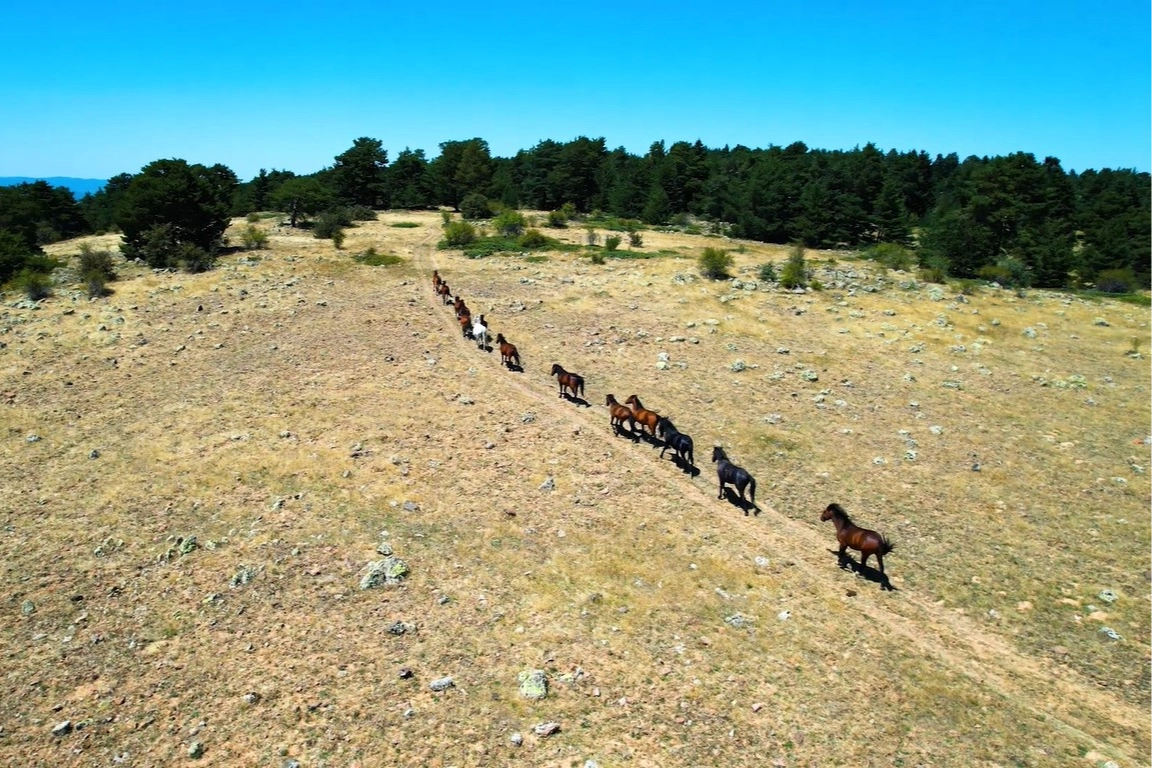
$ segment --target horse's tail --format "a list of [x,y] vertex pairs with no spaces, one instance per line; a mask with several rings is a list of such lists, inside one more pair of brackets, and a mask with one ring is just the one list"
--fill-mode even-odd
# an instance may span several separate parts
[[584,398],[584,381],[582,377],[577,377],[577,386],[578,392],[580,397]]
[[881,534],[880,537],[880,543],[879,554],[882,556],[889,553],[895,548],[894,544]]
[[752,503],[755,504],[755,500],[756,482],[754,477],[749,474],[749,486],[750,488],[749,497]]

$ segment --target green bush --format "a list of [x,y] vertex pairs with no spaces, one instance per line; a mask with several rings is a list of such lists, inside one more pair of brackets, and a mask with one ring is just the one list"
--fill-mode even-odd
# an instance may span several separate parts
[[17,290],[24,293],[29,300],[38,301],[51,295],[52,281],[49,275],[26,267],[18,273],[12,282],[12,286]]
[[926,265],[918,271],[918,277],[920,281],[941,284],[945,283],[947,276],[946,270],[940,266],[930,266]]
[[149,228],[140,233],[139,242],[134,245],[126,242],[120,247],[127,258],[139,258],[152,268],[172,268],[178,266],[177,252],[178,248],[173,227],[168,224],[160,224]]
[[1102,292],[1113,294],[1120,294],[1133,293],[1139,289],[1139,284],[1132,269],[1113,269],[1102,271],[1096,276],[1095,283],[1096,289]]
[[246,221],[251,224],[257,223],[261,218],[260,214],[255,212],[250,212],[245,217]]
[[442,222],[442,227],[447,227],[452,220],[453,220],[453,216],[451,212],[446,210],[442,210],[440,211]]
[[83,243],[80,247],[78,270],[82,276],[92,273],[98,274],[108,281],[114,280],[116,275],[114,270],[112,254],[106,250],[96,250],[88,243]]
[[599,236],[595,229],[591,227],[585,227],[586,235],[586,242],[588,246],[596,246],[599,241]]
[[807,267],[805,256],[805,250],[802,244],[795,244],[792,248],[780,276],[780,283],[785,289],[805,288],[808,282]]
[[439,243],[438,247],[442,248],[462,248],[476,241],[477,237],[476,231],[472,224],[466,221],[451,221],[446,225],[444,239]]
[[621,237],[614,235],[612,235],[605,238],[605,249],[608,251],[616,251],[622,241]]
[[351,222],[347,217],[347,213],[346,209],[334,209],[323,213],[317,218],[313,227],[313,237],[320,239],[329,239],[334,238],[335,232],[340,231],[342,232],[344,227],[349,225]]
[[776,282],[779,278],[773,263],[766,263],[761,265],[760,265],[758,273],[759,280],[766,282]]
[[377,220],[377,212],[369,206],[361,205],[354,205],[345,209],[350,223],[358,221],[373,221]]
[[593,251],[590,255],[590,259],[593,264],[601,265],[605,263],[605,258],[602,251]]
[[395,228],[418,228],[422,225],[418,222],[404,221],[394,222],[388,226]]
[[358,263],[370,266],[389,266],[398,264],[403,261],[400,257],[393,254],[379,254],[373,246],[366,250],[355,254],[351,257]]
[[335,248],[338,250],[342,248],[345,238],[345,230],[342,228],[337,228],[331,232],[331,239]]
[[734,264],[734,259],[726,250],[710,247],[705,248],[698,261],[700,271],[703,276],[715,280],[728,278],[727,270]]
[[1010,286],[1012,282],[1011,274],[1007,268],[999,265],[985,265],[978,270],[977,277],[988,282],[994,282],[1004,286]]
[[495,232],[504,237],[518,237],[524,232],[526,224],[525,218],[520,212],[510,209],[502,212],[493,219],[491,223]]
[[175,252],[175,262],[181,266],[184,270],[190,273],[197,273],[206,271],[214,265],[216,258],[215,254],[193,243],[189,242],[177,245]]
[[269,239],[268,234],[263,230],[255,226],[249,225],[242,231],[240,236],[243,247],[247,250],[258,250],[266,247]]
[[907,271],[913,268],[917,262],[916,258],[912,251],[897,243],[880,243],[864,251],[863,256],[868,259],[882,264],[890,269]]
[[528,249],[543,248],[549,246],[549,239],[538,230],[534,229],[528,229],[518,240],[518,244],[523,248]]
[[635,248],[643,247],[643,234],[637,230],[633,229],[628,232],[629,242],[630,247]]
[[489,200],[483,195],[479,193],[469,193],[461,202],[459,207],[463,217],[468,220],[485,219],[491,217],[491,209]]
[[553,210],[548,213],[547,218],[547,226],[554,228],[566,228],[568,220],[560,210]]

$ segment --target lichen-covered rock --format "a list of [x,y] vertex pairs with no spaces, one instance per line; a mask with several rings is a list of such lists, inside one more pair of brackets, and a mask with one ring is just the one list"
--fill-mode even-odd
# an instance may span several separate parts
[[555,722],[547,722],[536,725],[533,730],[536,735],[542,737],[546,737],[555,734],[561,730],[560,724]]
[[439,692],[446,690],[454,685],[453,677],[449,676],[445,676],[445,677],[434,680],[429,684],[429,687],[432,691]]
[[746,370],[747,366],[744,360],[738,359],[731,363],[730,368],[732,372],[741,372]]
[[391,585],[398,584],[409,575],[410,570],[406,562],[394,556],[390,555],[381,560],[370,562],[366,568],[360,582],[360,589],[364,590],[382,585]]
[[527,670],[522,672],[518,676],[520,694],[526,698],[537,700],[547,697],[547,680],[545,672],[541,670]]

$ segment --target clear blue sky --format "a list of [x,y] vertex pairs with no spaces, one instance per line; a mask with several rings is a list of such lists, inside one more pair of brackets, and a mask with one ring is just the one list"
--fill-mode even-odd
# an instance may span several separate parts
[[167,157],[228,165],[244,180],[264,166],[309,173],[328,165],[360,135],[380,139],[392,158],[406,146],[436,155],[441,141],[482,136],[497,155],[508,156],[543,139],[566,141],[584,134],[642,154],[653,140],[702,140],[707,146],[806,143],[812,148],[846,149],[872,141],[882,149],[985,155],[1023,151],[1059,157],[1067,170],[1110,167],[1150,171],[1152,97],[1149,0],[1058,0],[699,3],[478,3],[296,2],[60,2],[11,2],[0,11],[5,40],[0,79],[0,176],[67,176],[105,178]]

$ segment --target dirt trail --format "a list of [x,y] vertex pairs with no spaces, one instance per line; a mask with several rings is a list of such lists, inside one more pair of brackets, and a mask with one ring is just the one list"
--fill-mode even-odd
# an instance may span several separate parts
[[[1056,676],[1050,663],[1023,654],[1005,640],[984,631],[972,619],[906,590],[887,594],[870,586],[856,598],[858,609],[919,651],[1036,714],[1049,725],[1104,752],[1122,751],[1136,761],[1147,747],[1148,713],[1101,689],[1069,669]],[[831,536],[823,536],[765,504],[756,517],[734,516],[725,523],[738,529],[740,537],[786,552],[812,583],[819,584],[820,597],[840,596],[847,582],[845,573],[832,567]],[[575,423],[613,449],[619,443],[608,430],[606,414],[598,408],[576,408],[556,396],[554,382],[533,372],[546,369],[548,361],[533,360],[531,347],[522,351],[529,364],[522,374],[506,372],[495,359],[488,373],[494,386],[512,387],[548,411],[554,421]],[[660,475],[660,483],[679,492],[699,510],[713,510],[719,502],[712,493],[715,480],[710,466],[700,463],[701,474],[693,480],[674,468],[670,462],[653,462],[646,453],[627,451],[615,454],[625,466]],[[438,311],[450,312],[431,291],[431,270],[441,268],[430,240],[413,250],[413,267],[428,280],[424,299]],[[1084,713],[1108,713],[1111,733],[1100,733],[1100,724],[1087,721]],[[475,342],[456,336],[461,354],[475,355]],[[467,293],[467,285],[459,285],[462,295]]]

